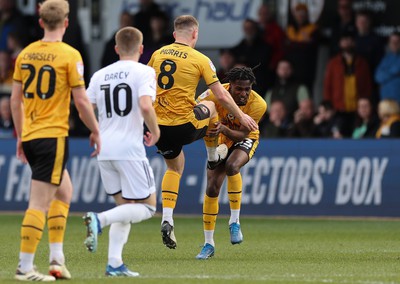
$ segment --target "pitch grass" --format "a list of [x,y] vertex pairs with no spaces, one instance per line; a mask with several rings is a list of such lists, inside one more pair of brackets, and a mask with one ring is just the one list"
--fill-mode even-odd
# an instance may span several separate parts
[[[85,231],[81,218],[73,215],[68,222],[66,240],[64,246],[67,259],[67,265],[73,276],[71,283],[205,283],[364,283],[372,284],[387,283],[400,283],[400,222],[379,220],[332,220],[298,219],[244,218],[241,221],[245,241],[240,245],[231,246],[226,218],[217,219],[216,244],[216,256],[208,260],[201,261],[194,259],[203,242],[202,222],[200,217],[176,218],[175,222],[178,247],[175,251],[168,249],[161,244],[159,216],[140,224],[133,225],[129,241],[125,248],[124,259],[130,269],[140,272],[141,277],[133,279],[111,279],[104,276],[107,255],[108,229],[100,236],[98,252],[92,254],[86,251],[83,245]],[[22,215],[0,215],[0,283],[14,283],[13,277],[18,259],[20,225],[22,220]],[[46,272],[48,263],[47,233],[44,233],[35,261],[40,271]]]

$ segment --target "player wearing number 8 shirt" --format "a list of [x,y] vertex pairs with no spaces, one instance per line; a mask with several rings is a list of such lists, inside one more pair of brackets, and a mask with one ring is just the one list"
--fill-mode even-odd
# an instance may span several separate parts
[[[84,217],[87,227],[87,237],[84,243],[90,252],[95,252],[97,245],[97,236],[103,227],[110,225],[108,264],[106,268],[106,276],[126,276],[131,277],[138,276],[138,272],[133,272],[127,269],[122,260],[122,249],[128,238],[132,223],[137,223],[150,218],[154,215],[156,208],[155,183],[153,173],[148,161],[143,143],[144,138],[146,146],[152,146],[158,141],[160,133],[153,105],[156,95],[155,69],[137,62],[143,51],[143,35],[137,28],[127,27],[116,32],[116,45],[115,49],[119,56],[120,60],[96,72],[91,79],[87,92],[91,102],[98,110],[101,137],[103,142],[102,152],[98,155],[98,162],[103,183],[107,194],[113,196],[117,206],[109,210],[99,213],[88,212]],[[143,136],[143,121],[150,131]]]
[[[44,38],[31,44],[20,53],[16,61],[11,99],[12,114],[17,134],[17,157],[24,162],[28,162],[32,171],[32,181],[28,208],[25,213],[21,228],[21,243],[19,257],[19,264],[15,276],[16,280],[29,281],[53,281],[57,278],[70,279],[71,275],[65,266],[65,259],[63,251],[63,241],[70,202],[72,197],[72,186],[69,175],[65,167],[68,156],[68,122],[71,92],[76,106],[84,123],[91,131],[91,143],[98,145],[93,155],[100,151],[100,142],[98,125],[91,105],[85,94],[85,83],[83,77],[83,64],[79,52],[61,41],[68,25],[69,4],[64,0],[47,0],[42,3],[39,12],[40,17],[39,24],[44,30]],[[50,263],[49,272],[52,276],[42,274],[36,271],[33,264],[34,256],[44,228],[46,219],[46,212],[50,249]]]
[[215,95],[219,103],[240,121],[243,126],[251,131],[258,129],[257,123],[249,116],[243,113],[235,103],[227,90],[223,88],[217,77],[215,67],[209,58],[194,49],[198,38],[199,23],[193,16],[183,15],[176,18],[174,22],[174,33],[175,43],[165,46],[154,52],[148,64],[155,69],[157,77],[157,96],[155,104],[155,108],[162,136],[157,144],[158,152],[162,154],[167,165],[167,169],[162,182],[162,201],[163,211],[161,229],[163,244],[172,249],[176,248],[176,239],[174,233],[173,211],[177,201],[180,180],[184,169],[184,156],[182,146],[204,137],[209,162],[218,162],[221,158],[217,153],[218,137],[205,137],[208,127],[219,121],[214,102],[206,101],[196,105],[195,93],[199,80],[203,77],[206,83]]

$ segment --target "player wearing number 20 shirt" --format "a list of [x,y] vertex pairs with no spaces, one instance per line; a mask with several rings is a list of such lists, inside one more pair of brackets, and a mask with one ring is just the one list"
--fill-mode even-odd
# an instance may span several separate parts
[[51,138],[64,137],[68,136],[68,132],[69,126],[68,122],[71,93],[71,89],[77,87],[84,87],[85,83],[83,77],[83,64],[81,56],[77,50],[62,42],[50,42],[38,41],[31,44],[20,53],[17,59],[13,80],[23,83],[23,96],[24,112],[25,116],[23,122],[22,141],[26,141],[39,138]]
[[[29,45],[17,57],[13,78],[15,82],[22,84],[22,101],[24,109],[23,114],[21,140],[23,144],[24,153],[33,169],[32,178],[38,180],[58,185],[60,184],[68,157],[68,138],[71,90],[80,88],[84,90],[85,84],[83,76],[84,68],[80,53],[69,45],[60,41],[44,41],[40,40]],[[46,159],[41,159],[36,156],[41,155]],[[93,122],[97,123],[93,114]],[[41,166],[42,161],[47,166]]]

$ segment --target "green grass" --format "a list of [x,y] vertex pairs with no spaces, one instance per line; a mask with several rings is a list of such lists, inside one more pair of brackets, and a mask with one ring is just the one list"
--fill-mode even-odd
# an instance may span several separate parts
[[[71,283],[256,283],[365,283],[369,284],[390,283],[400,283],[400,222],[379,220],[339,220],[246,218],[241,219],[244,242],[240,245],[231,246],[226,218],[217,219],[216,238],[216,256],[203,262],[195,259],[203,242],[202,224],[201,217],[175,218],[178,247],[175,251],[162,246],[159,230],[161,225],[159,216],[140,224],[133,225],[128,243],[124,251],[124,260],[132,270],[140,272],[141,276],[136,279],[110,279],[103,276],[107,260],[108,229],[100,236],[98,252],[92,254],[86,251],[83,245],[85,230],[81,218],[74,216],[69,219],[64,247],[67,259],[67,265],[73,276]],[[22,215],[0,215],[0,283],[16,283],[12,280],[18,259],[20,225],[22,220]],[[46,272],[48,263],[47,234],[44,234],[35,261],[40,271]]]

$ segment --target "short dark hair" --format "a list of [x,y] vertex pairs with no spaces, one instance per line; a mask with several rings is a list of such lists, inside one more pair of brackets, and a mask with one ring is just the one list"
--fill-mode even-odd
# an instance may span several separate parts
[[249,80],[251,84],[257,83],[256,82],[256,78],[251,68],[247,67],[234,67],[227,72],[224,81],[226,81],[233,82],[237,80]]
[[333,106],[331,102],[332,101],[327,100],[323,100],[320,104],[319,106],[323,107],[326,110],[334,110]]
[[346,38],[350,38],[354,40],[356,35],[355,33],[356,32],[350,29],[347,29],[343,31],[342,32],[340,35],[340,39]]
[[393,32],[389,35],[392,36],[396,36],[400,37],[400,32],[396,31]]

